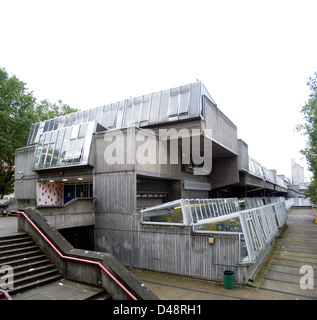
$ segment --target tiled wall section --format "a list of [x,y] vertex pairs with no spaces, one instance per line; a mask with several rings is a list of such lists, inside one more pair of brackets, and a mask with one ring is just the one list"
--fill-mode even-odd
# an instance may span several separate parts
[[63,205],[63,201],[64,187],[62,183],[58,182],[38,182],[37,185],[37,205],[40,206],[46,206]]

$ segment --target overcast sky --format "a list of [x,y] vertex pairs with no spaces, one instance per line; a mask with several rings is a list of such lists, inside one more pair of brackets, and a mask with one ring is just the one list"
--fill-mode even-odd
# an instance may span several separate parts
[[80,109],[92,108],[121,100],[194,82],[198,79],[202,81],[222,112],[238,127],[238,136],[248,144],[250,155],[269,169],[277,169],[278,173],[291,177],[291,159],[296,158],[301,163],[299,150],[305,146],[305,139],[293,130],[302,120],[300,109],[308,99],[309,89],[306,85],[307,78],[317,72],[316,0],[287,1],[281,0],[250,1],[242,0],[146,1],[136,0],[70,1],[0,0],[0,66],[26,83],[38,100],[48,99],[52,102],[62,99],[64,103]]

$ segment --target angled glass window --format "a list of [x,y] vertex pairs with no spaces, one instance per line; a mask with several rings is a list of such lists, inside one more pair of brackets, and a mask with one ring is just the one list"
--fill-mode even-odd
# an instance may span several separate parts
[[60,166],[65,166],[83,164],[87,164],[91,143],[93,133],[97,126],[97,122],[93,121],[80,125],[74,125],[66,128],[43,133],[40,136],[35,155],[33,169],[37,170],[45,168],[52,168]]
[[78,138],[84,138],[87,132],[88,127],[88,123],[80,125],[79,129]]
[[79,160],[81,156],[82,152],[82,150],[84,139],[82,138],[77,138],[75,144],[73,154],[72,156],[73,160]]
[[225,216],[217,219],[213,219],[213,221],[203,222],[198,223],[194,225],[194,230],[195,232],[204,231],[210,231],[231,232],[237,232],[242,233],[242,229],[241,222],[239,216],[227,217],[229,216]]
[[61,149],[63,142],[64,137],[65,129],[62,129],[57,131],[57,140],[56,142],[51,165],[53,167],[57,166],[59,157],[60,157],[61,151]]
[[32,145],[34,140],[34,137],[36,134],[35,126],[37,125],[33,124],[32,124],[29,135],[27,145]]
[[47,132],[49,127],[49,121],[45,121],[44,126],[43,132]]
[[63,144],[61,151],[61,153],[59,159],[58,165],[60,166],[62,165],[66,165],[65,160],[66,153],[70,146],[70,140],[72,129],[71,127],[67,127],[65,130],[65,132]]
[[183,216],[181,203],[178,201],[174,201],[176,202],[172,202],[165,205],[157,206],[157,207],[150,210],[143,210],[143,222],[148,222],[175,224],[183,224]]
[[243,263],[249,263],[250,261],[248,253],[247,245],[245,239],[243,232],[242,234],[241,232],[239,241],[240,243],[240,262]]
[[50,120],[49,125],[48,131],[49,131],[53,130],[54,126],[55,119],[51,119],[53,120]]

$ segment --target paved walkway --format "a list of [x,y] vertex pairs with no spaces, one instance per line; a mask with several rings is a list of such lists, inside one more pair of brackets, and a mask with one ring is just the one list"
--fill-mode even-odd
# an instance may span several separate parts
[[26,291],[13,295],[12,298],[14,300],[85,300],[103,291],[102,288],[92,286],[77,282],[64,279],[59,279],[61,280],[56,281],[36,287]]
[[[309,209],[292,209],[289,214],[286,232],[283,236],[277,239],[277,244],[263,267],[257,287],[243,286],[235,286],[233,290],[224,289],[222,284],[217,282],[194,279],[156,272],[135,269],[131,270],[137,278],[144,282],[149,289],[162,299],[173,300],[235,300],[246,299],[269,300],[298,300],[317,299],[317,226],[315,222],[316,216],[313,210]],[[302,289],[300,285],[300,279],[307,274],[307,268],[304,274],[300,274],[300,269],[303,265],[307,265],[311,267],[314,272],[313,279],[307,280],[307,285],[310,280],[313,284],[313,288]]]
[[9,216],[1,217],[0,215],[0,236],[3,235],[12,234],[17,232],[17,217]]

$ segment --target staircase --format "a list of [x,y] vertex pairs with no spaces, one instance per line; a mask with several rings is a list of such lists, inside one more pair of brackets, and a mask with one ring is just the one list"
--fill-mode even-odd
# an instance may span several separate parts
[[13,268],[14,276],[14,288],[6,291],[11,295],[35,287],[48,283],[52,281],[56,281],[63,278],[63,277],[51,262],[35,244],[31,238],[25,233],[18,233],[11,235],[0,236],[0,268],[5,265],[9,265]]
[[[50,284],[56,287],[56,283],[59,282],[65,287],[75,288],[84,287],[83,294],[73,297],[70,295],[64,299],[104,300],[111,299],[111,296],[102,288],[86,285],[63,279],[63,275],[55,267],[42,251],[37,246],[32,239],[27,233],[14,233],[16,234],[0,236],[0,268],[6,265],[13,267],[13,284],[14,288],[5,290],[11,295],[19,294],[19,299],[23,299],[23,294],[34,288],[45,287]],[[4,299],[4,296],[0,294],[0,300]],[[59,298],[58,291],[57,293],[57,299]]]

